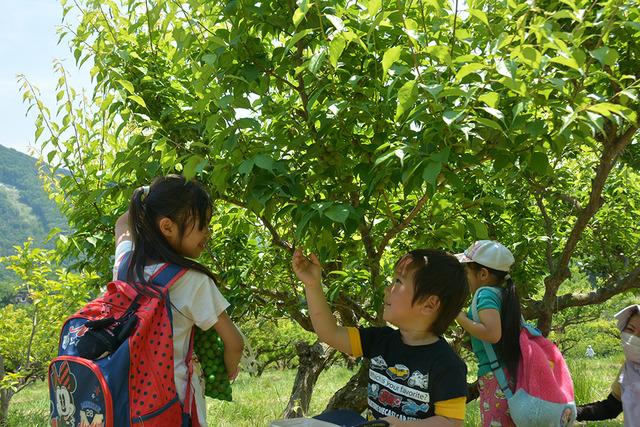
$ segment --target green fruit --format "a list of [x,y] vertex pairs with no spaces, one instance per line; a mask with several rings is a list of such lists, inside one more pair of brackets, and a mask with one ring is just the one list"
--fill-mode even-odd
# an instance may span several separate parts
[[203,370],[203,376],[205,380],[205,396],[211,397],[220,400],[232,401],[232,391],[224,363],[224,346],[222,341],[213,328],[207,331],[203,331],[196,329],[194,336],[194,350]]

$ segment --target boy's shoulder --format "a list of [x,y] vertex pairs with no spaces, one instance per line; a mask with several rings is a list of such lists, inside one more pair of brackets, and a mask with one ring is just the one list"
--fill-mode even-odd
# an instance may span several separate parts
[[454,360],[464,364],[464,363],[460,357],[453,348],[444,337],[439,337],[439,339],[434,345],[438,350],[437,354],[442,358]]

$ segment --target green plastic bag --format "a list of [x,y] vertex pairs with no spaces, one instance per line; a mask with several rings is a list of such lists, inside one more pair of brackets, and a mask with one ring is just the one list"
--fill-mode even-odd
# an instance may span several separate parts
[[232,401],[232,391],[231,386],[224,362],[224,345],[222,340],[213,328],[204,331],[196,327],[194,339],[194,351],[201,365],[203,372],[205,384],[205,396],[211,397],[219,400]]

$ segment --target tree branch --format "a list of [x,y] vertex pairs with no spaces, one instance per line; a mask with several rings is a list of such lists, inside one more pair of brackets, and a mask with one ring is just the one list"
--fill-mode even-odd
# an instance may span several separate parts
[[262,222],[264,226],[268,229],[272,236],[272,241],[275,245],[285,249],[288,253],[292,254],[294,250],[293,246],[281,237],[280,235],[273,225],[269,222],[267,218],[262,215],[257,216]]
[[555,269],[551,274],[545,278],[545,283],[546,289],[544,298],[547,303],[554,299],[560,285],[569,275],[568,264],[579,241],[582,233],[591,219],[600,208],[604,202],[601,196],[606,181],[617,159],[623,150],[630,142],[638,127],[632,126],[621,136],[610,142],[606,142],[597,167],[595,176],[592,181],[592,185],[588,203],[580,213],[569,236]]
[[548,239],[546,242],[546,259],[549,271],[553,271],[553,247],[552,243],[553,237],[553,228],[551,219],[548,214],[548,213],[541,196],[540,193],[534,191],[534,197],[543,217],[545,226],[545,231],[547,235]]
[[233,205],[240,207],[244,209],[249,212],[252,212],[263,224],[269,231],[272,237],[272,241],[275,245],[284,249],[289,253],[292,254],[294,249],[292,245],[288,242],[282,238],[274,226],[270,222],[267,218],[262,215],[256,213],[249,209],[245,203],[237,199],[223,195],[219,195],[218,198]]
[[[632,289],[640,289],[640,266],[638,266],[622,279],[612,277],[602,286],[595,290],[585,294],[567,294],[557,297],[551,305],[552,314],[558,312],[570,307],[579,307],[602,303],[617,295]],[[528,319],[535,319],[544,311],[545,305],[545,301],[536,301],[523,309],[523,315]]]
[[379,244],[377,250],[377,254],[379,257],[383,253],[385,248],[391,239],[407,227],[424,206],[430,197],[426,192],[418,201],[410,213],[405,218],[402,222],[387,232]]

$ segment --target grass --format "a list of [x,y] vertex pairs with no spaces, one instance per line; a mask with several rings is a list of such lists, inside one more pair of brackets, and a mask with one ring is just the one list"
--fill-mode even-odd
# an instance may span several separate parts
[[[270,421],[279,418],[288,401],[295,376],[295,371],[268,371],[258,378],[253,378],[246,374],[242,373],[233,385],[234,402],[223,402],[207,398],[207,418],[211,427],[245,427],[268,426]],[[606,398],[611,383],[617,372],[620,365],[617,359],[577,359],[568,362],[573,376],[577,403],[585,403]],[[14,396],[10,406],[8,427],[45,427],[49,425],[48,420],[49,403],[46,383],[37,383]],[[310,407],[310,414],[321,413],[330,397],[349,379],[353,372],[343,367],[335,366],[321,375],[314,391]],[[466,427],[479,426],[478,401],[467,404]],[[580,426],[623,427],[622,416],[612,421],[582,423]]]

